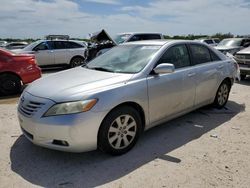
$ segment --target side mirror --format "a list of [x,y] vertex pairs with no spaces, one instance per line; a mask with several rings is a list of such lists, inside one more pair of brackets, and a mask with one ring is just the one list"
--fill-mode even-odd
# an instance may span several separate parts
[[173,64],[167,63],[164,63],[157,65],[153,70],[155,74],[160,74],[173,73],[175,70],[175,66]]

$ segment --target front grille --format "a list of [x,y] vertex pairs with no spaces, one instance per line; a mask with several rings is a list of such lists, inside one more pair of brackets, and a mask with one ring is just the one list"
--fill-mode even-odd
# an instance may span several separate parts
[[236,57],[242,60],[246,59],[250,59],[250,54],[237,54]]
[[46,104],[40,102],[34,101],[30,101],[26,99],[23,96],[20,100],[19,107],[19,111],[24,115],[28,117],[31,117],[44,105]]

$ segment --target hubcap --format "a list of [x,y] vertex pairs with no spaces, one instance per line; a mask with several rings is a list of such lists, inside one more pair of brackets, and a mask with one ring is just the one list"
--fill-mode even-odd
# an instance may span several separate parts
[[218,101],[219,105],[223,105],[226,101],[227,100],[229,91],[227,86],[228,85],[225,84],[221,85],[221,86],[218,93]]
[[8,91],[13,90],[14,90],[16,86],[16,85],[15,81],[11,80],[7,80],[4,84],[3,82],[3,88],[6,90],[10,90]]
[[79,65],[83,64],[83,60],[79,58],[80,59],[75,59],[72,64],[73,64],[73,67],[79,66]]
[[136,135],[137,127],[137,126],[136,122],[132,116],[128,115],[121,115],[114,120],[109,129],[108,134],[108,139],[111,146],[116,149],[122,149],[127,147],[134,139]]

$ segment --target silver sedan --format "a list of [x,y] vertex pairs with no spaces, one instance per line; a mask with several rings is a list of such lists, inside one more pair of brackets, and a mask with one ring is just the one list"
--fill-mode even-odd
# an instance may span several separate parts
[[143,41],[123,44],[116,47],[91,61],[88,65],[61,72],[38,80],[26,88],[19,100],[18,115],[21,128],[26,138],[37,145],[58,150],[74,152],[80,152],[98,149],[114,155],[120,155],[130,150],[136,143],[142,132],[154,126],[187,113],[208,104],[212,104],[221,109],[227,102],[230,90],[233,83],[236,71],[236,66],[234,62],[216,50],[204,44],[192,41],[175,41],[158,40],[154,41]]

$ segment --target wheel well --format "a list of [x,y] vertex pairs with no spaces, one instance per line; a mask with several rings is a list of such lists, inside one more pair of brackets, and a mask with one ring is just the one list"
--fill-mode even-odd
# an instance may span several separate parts
[[224,79],[223,82],[228,82],[230,84],[230,88],[233,84],[233,79],[232,79],[228,77]]
[[84,57],[80,55],[75,55],[77,56],[72,57],[70,61],[70,62],[75,58],[82,58],[84,61],[85,58]]
[[20,80],[21,81],[23,82],[21,77],[17,74],[16,73],[7,71],[8,72],[2,72],[1,71],[0,76],[3,75],[7,74],[8,75],[12,75],[18,77]]
[[145,114],[143,109],[138,103],[134,102],[125,102],[123,103],[122,103],[116,106],[112,109],[111,109],[107,115],[105,117],[112,111],[116,109],[117,108],[119,108],[123,106],[129,106],[133,108],[137,111],[138,111],[142,121],[142,130],[144,130],[146,121],[145,120]]

